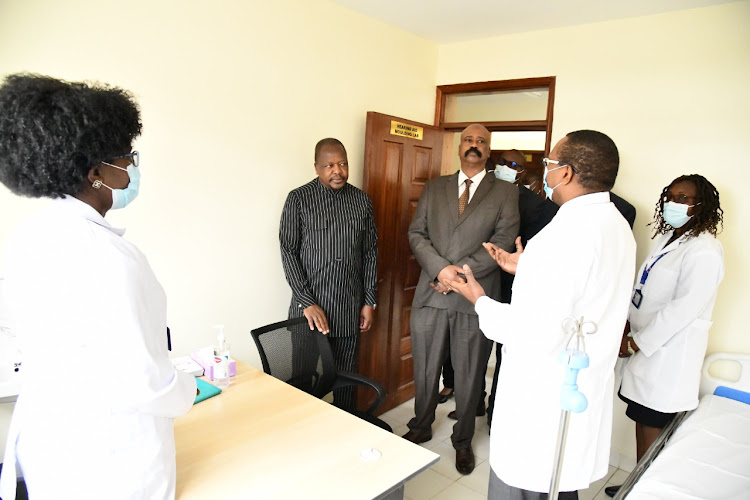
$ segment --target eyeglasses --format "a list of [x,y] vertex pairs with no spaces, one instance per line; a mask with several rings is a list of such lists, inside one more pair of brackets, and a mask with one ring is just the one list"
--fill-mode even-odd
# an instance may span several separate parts
[[674,196],[668,193],[663,197],[663,202],[667,202],[671,201],[680,204],[687,204],[689,200],[697,200],[697,196],[688,196],[683,194],[679,194]]
[[567,166],[571,167],[571,168],[576,174],[580,173],[578,169],[571,164],[564,162],[556,160],[552,160],[548,158],[543,158],[542,163],[545,168],[548,168],[548,165],[551,164],[559,165],[560,167]]
[[[128,158],[135,167],[139,167],[139,155],[138,151],[132,151],[131,153],[119,156],[112,158],[112,161],[123,158]],[[103,162],[106,163],[108,162]]]
[[521,164],[514,161],[510,161],[505,159],[501,157],[497,162],[498,165],[502,165],[507,166],[515,170],[520,173],[524,171],[524,166]]

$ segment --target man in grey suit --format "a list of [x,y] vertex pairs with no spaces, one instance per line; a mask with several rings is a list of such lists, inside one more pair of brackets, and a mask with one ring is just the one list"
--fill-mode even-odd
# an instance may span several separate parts
[[497,265],[484,249],[481,243],[489,241],[507,250],[513,249],[519,227],[518,190],[511,184],[486,174],[485,163],[490,151],[490,134],[483,125],[473,124],[462,132],[458,153],[462,169],[454,174],[433,179],[425,185],[409,229],[410,247],[422,269],[413,301],[410,320],[415,389],[415,416],[408,424],[410,431],[402,437],[417,444],[432,439],[432,425],[438,400],[438,385],[442,364],[449,348],[455,372],[455,393],[457,422],[453,427],[452,442],[456,452],[456,469],[463,474],[472,473],[475,462],[471,446],[480,391],[492,345],[480,331],[477,316],[470,302],[447,288],[442,282],[456,278],[465,263],[469,265],[490,297],[500,298],[500,273]]

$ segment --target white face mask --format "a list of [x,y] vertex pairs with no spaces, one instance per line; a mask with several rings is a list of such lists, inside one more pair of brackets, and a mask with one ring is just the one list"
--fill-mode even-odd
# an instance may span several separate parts
[[696,205],[691,205],[681,204],[670,201],[664,204],[662,216],[665,222],[676,229],[683,227],[692,217],[686,214],[689,208]]
[[507,182],[514,183],[516,179],[517,175],[517,171],[505,165],[495,167],[494,174],[496,178]]
[[543,188],[546,195],[548,199],[552,201],[552,194],[554,190],[563,182],[561,180],[558,184],[551,188],[547,185],[547,176],[548,172],[554,171],[564,167],[566,165],[562,165],[552,169],[548,169],[545,165],[544,169],[543,180]]
[[115,168],[126,171],[129,176],[129,185],[124,189],[114,189],[100,181],[96,181],[97,183],[110,189],[112,193],[112,201],[113,201],[111,209],[120,209],[125,207],[137,197],[139,193],[140,179],[141,177],[140,170],[131,163],[126,169],[109,163],[103,162],[104,163]]

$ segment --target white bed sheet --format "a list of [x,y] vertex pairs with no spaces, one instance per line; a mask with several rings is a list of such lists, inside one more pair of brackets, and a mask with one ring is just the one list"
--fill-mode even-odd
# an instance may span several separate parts
[[706,395],[701,400],[699,406],[677,429],[664,448],[634,486],[627,498],[636,500],[643,499],[695,499],[708,500],[750,499],[750,405],[714,395]]

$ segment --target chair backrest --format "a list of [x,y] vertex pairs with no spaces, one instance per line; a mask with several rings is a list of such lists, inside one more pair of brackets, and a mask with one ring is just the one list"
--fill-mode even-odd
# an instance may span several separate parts
[[336,377],[336,372],[331,351],[326,338],[316,330],[310,330],[306,317],[300,317],[279,322],[252,330],[251,334],[258,349],[263,366],[264,372],[301,390],[320,398],[330,391]]

